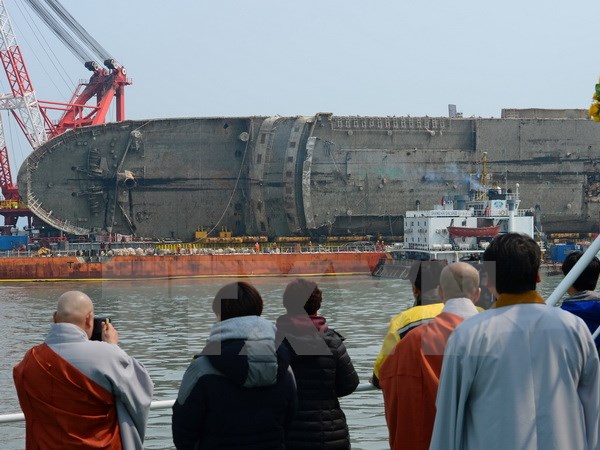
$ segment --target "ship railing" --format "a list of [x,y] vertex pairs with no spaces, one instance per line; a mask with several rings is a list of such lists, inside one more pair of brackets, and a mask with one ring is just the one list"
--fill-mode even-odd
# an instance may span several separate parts
[[[515,212],[515,216],[519,216],[521,217],[529,215],[532,215],[532,212],[529,210],[526,210],[518,209],[513,212]],[[485,212],[485,210],[475,210],[474,212],[474,216],[477,217],[491,217],[491,215],[490,214]]]
[[508,200],[514,200],[516,201],[520,199],[519,194],[517,193],[506,193],[505,195],[505,199]]
[[[16,250],[18,249],[0,251],[0,258],[5,257],[57,256],[84,257],[93,257],[95,261],[100,256],[110,256],[107,251],[100,248],[100,243],[69,243],[67,248],[54,247],[50,248],[48,252],[42,255],[37,251],[40,249]],[[281,246],[276,249],[272,247],[262,247],[259,253],[327,253],[362,252],[377,252],[375,244],[370,245],[338,246],[325,246],[321,245],[307,246],[303,246],[298,249],[291,246]],[[133,243],[120,243],[118,244],[113,244],[112,252],[117,252],[123,249],[131,247],[135,250],[140,249],[144,251],[144,254],[136,253],[137,256],[154,256],[154,254],[145,254],[146,250],[155,248],[151,243],[147,243],[136,245]],[[255,249],[248,247],[238,247],[226,253],[235,254],[255,254]],[[213,252],[217,254],[222,247],[206,247],[201,250],[209,253]],[[188,255],[189,251],[183,247],[181,254]],[[172,254],[178,253],[173,250]]]
[[[8,414],[0,415],[0,424],[23,422],[24,420],[24,413],[14,413]],[[171,408],[176,401],[172,398],[171,400],[156,400],[151,402],[150,408],[151,410],[166,409]],[[379,391],[373,384],[369,383],[361,383],[354,392]]]

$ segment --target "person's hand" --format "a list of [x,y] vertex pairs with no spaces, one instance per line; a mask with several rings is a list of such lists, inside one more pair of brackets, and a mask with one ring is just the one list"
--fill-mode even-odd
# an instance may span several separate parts
[[112,344],[118,344],[119,340],[119,336],[117,331],[111,323],[106,321],[102,325],[102,341]]

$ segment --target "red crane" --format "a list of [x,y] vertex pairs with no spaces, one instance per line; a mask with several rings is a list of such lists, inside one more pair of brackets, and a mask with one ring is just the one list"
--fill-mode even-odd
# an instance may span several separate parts
[[[36,95],[3,0],[0,0],[0,57],[12,92],[0,95],[0,109],[9,109],[34,150],[49,139],[71,129],[104,123],[112,100],[116,100],[116,121],[125,120],[125,108],[124,87],[132,82],[126,78],[126,70],[115,61],[75,20],[60,4],[57,0],[46,0],[48,7],[43,6],[39,0],[28,0],[32,8],[51,29],[84,63],[93,73],[89,81],[78,85],[69,102],[57,102],[37,100]],[[15,226],[19,217],[26,217],[31,228],[32,213],[21,200],[17,187],[13,182],[6,143],[2,124],[0,119],[0,190],[5,200],[0,200],[0,213],[4,218],[4,232]],[[84,49],[58,22],[55,17],[59,17],[84,44],[95,54],[96,58]],[[60,119],[52,121],[49,114],[53,111],[62,111]],[[104,63],[105,69],[96,62],[98,58]],[[94,105],[87,103],[95,99]]]

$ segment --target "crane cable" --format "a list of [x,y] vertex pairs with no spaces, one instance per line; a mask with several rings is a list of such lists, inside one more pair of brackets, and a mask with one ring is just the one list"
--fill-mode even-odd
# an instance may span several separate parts
[[254,133],[253,132],[253,122],[249,120],[249,126],[248,131],[250,136],[246,143],[240,166],[233,189],[231,190],[231,194],[226,204],[220,217],[213,227],[207,232],[207,236],[211,234],[221,223],[231,203],[236,192],[242,175],[242,171],[244,170],[246,157],[251,140],[252,141]]
[[67,32],[60,24],[54,16],[41,4],[39,0],[26,0],[42,21],[44,21],[50,29],[71,51],[83,64],[89,61],[93,61],[94,57],[75,40],[72,35]]
[[29,50],[33,55],[46,75],[46,77],[54,86],[58,92],[61,92],[62,97],[66,98],[70,95],[74,88],[73,84],[69,77],[64,65],[60,64],[60,58],[54,52],[52,48],[32,17],[30,12],[22,8],[17,1],[17,6],[23,18],[29,29],[50,63],[54,68],[67,89],[68,93],[63,92],[61,88],[57,84],[53,75],[47,70],[46,65],[43,63],[35,50],[35,46],[30,44],[26,37],[26,33],[18,32],[18,40],[23,39],[29,48]]
[[100,58],[102,63],[108,59],[113,59],[109,52],[102,47],[75,19],[59,2],[58,0],[46,0],[46,2],[54,12],[71,30],[82,42],[86,44],[89,49],[94,51],[95,55]]

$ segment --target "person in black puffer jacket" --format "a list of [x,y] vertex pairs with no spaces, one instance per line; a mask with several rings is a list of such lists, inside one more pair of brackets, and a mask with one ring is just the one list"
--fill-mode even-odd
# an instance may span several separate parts
[[285,432],[294,415],[296,404],[296,390],[293,375],[289,367],[289,356],[284,348],[276,351],[274,324],[260,317],[264,303],[257,290],[248,283],[239,282],[226,285],[217,292],[212,307],[219,321],[213,326],[205,349],[190,365],[184,375],[176,402],[173,407],[172,426],[173,440],[178,450],[224,449],[255,450],[283,450]]
[[298,410],[286,437],[286,450],[315,449],[350,449],[350,440],[346,418],[340,406],[338,398],[351,394],[359,384],[359,379],[343,343],[344,338],[340,334],[328,327],[324,317],[317,315],[322,299],[322,293],[316,283],[303,279],[297,279],[289,284],[284,292],[283,301],[287,313],[277,319],[277,341],[290,352],[291,364],[297,384]]

